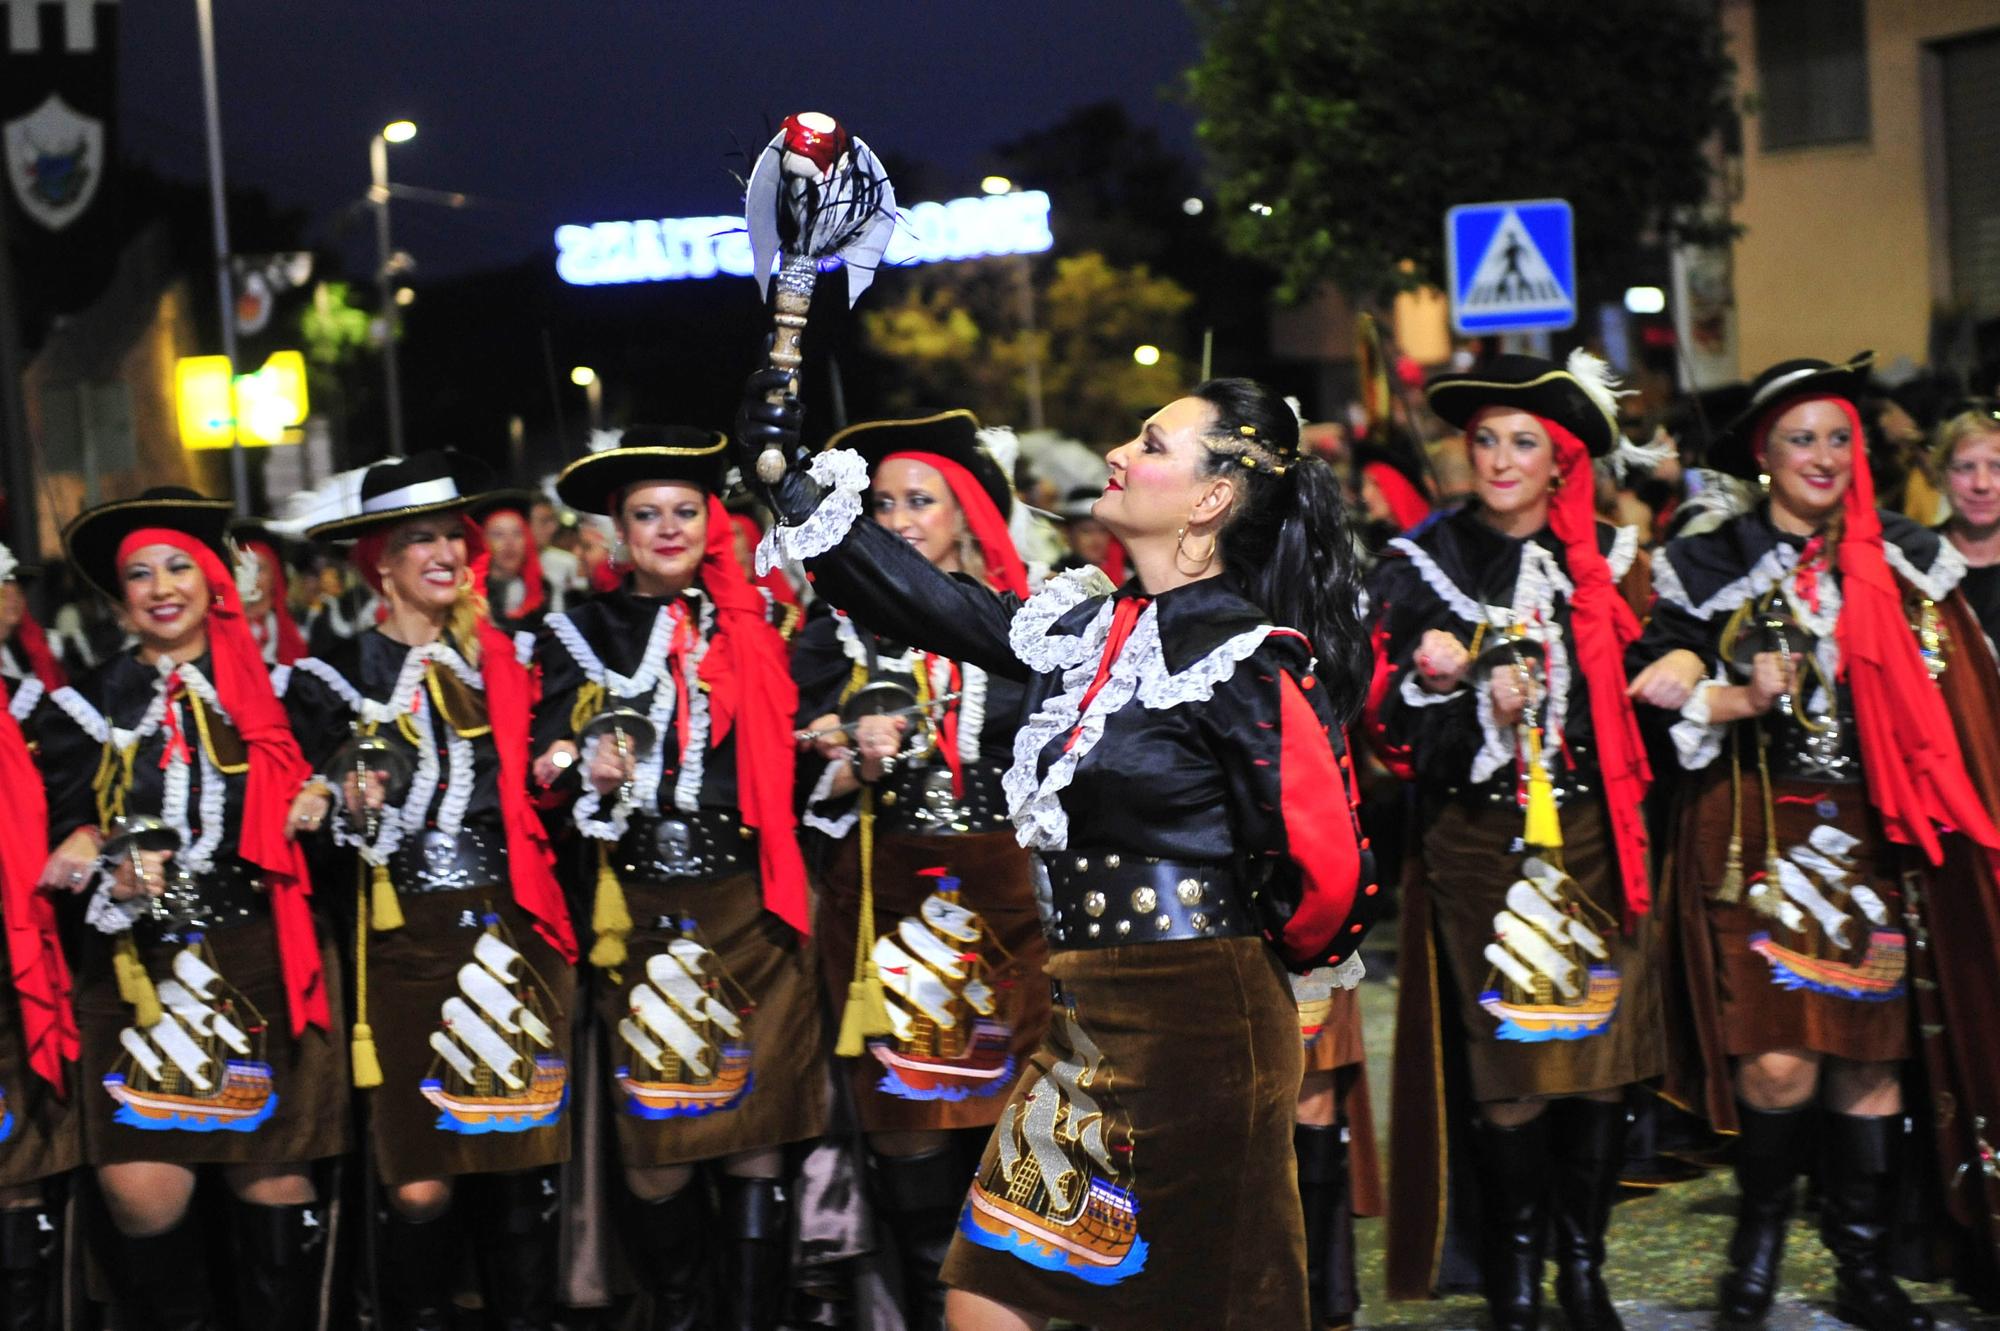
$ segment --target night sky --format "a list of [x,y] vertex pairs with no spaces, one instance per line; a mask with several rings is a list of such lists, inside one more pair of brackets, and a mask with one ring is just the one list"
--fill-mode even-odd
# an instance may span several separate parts
[[[390,151],[396,182],[467,192],[491,201],[468,211],[397,202],[396,242],[417,257],[421,281],[548,253],[558,223],[728,213],[742,206],[729,172],[733,147],[753,148],[786,112],[816,108],[837,114],[881,152],[925,162],[970,194],[990,149],[1084,104],[1113,98],[1192,156],[1191,113],[1171,96],[1197,52],[1193,23],[1178,0],[981,4],[944,0],[827,4],[692,4],[639,0],[325,0],[321,3],[216,0],[226,170],[233,184],[253,185],[312,217],[312,239],[364,255],[370,234],[359,216],[338,233],[335,223],[366,187],[368,136],[392,118],[417,121],[419,137]],[[194,0],[129,0],[121,6],[124,151],[170,175],[199,179],[205,171]]]

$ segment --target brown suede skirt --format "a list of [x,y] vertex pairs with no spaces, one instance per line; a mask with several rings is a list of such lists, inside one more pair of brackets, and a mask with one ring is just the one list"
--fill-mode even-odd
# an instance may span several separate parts
[[1056,952],[1046,968],[1060,989],[1048,1034],[1011,1097],[987,1146],[943,1270],[945,1282],[996,1301],[1110,1331],[1300,1328],[1306,1326],[1305,1244],[1291,1139],[1303,1060],[1296,1008],[1283,967],[1261,939],[1235,937]]
[[77,1108],[79,1077],[75,1065],[62,1068],[66,1095],[59,1095],[54,1087],[30,1069],[10,967],[0,966],[0,1188],[17,1188],[75,1169],[82,1159],[81,1118]]
[[1509,910],[1509,894],[1522,878],[1524,855],[1514,848],[1523,830],[1523,815],[1518,808],[1450,803],[1439,809],[1425,836],[1423,857],[1439,952],[1453,981],[1474,1099],[1481,1101],[1567,1096],[1612,1089],[1661,1074],[1665,1061],[1653,923],[1645,916],[1629,935],[1620,924],[1622,912],[1602,807],[1591,800],[1562,809],[1563,865],[1581,898],[1578,915],[1604,951],[1602,957],[1581,949],[1574,953],[1568,995],[1553,987],[1524,988],[1495,965],[1486,952],[1489,946],[1503,947],[1532,977],[1534,956],[1497,941],[1496,917]]
[[398,895],[405,926],[368,935],[367,990],[360,1000],[361,1015],[372,1027],[384,1083],[369,1093],[374,1152],[382,1180],[392,1186],[412,1181],[536,1168],[564,1161],[569,1156],[570,1044],[575,972],[539,934],[503,886]]
[[747,873],[712,880],[669,884],[628,882],[623,886],[633,922],[626,963],[615,977],[596,976],[597,1008],[607,1043],[606,1065],[622,1163],[633,1168],[703,1161],[813,1138],[822,1130],[824,1099],[820,1070],[821,1018],[811,972],[812,950],[794,930],[762,907],[759,880]]
[[[871,1041],[863,1057],[845,1061],[862,1127],[869,1132],[987,1127],[996,1122],[1011,1090],[1049,1026],[1049,990],[1043,967],[1047,952],[1033,898],[1032,859],[1009,832],[951,836],[876,836],[874,843],[874,929],[880,942],[875,957],[895,1015],[904,1019],[893,1038]],[[860,904],[858,836],[848,838],[829,874],[816,925],[820,968],[833,1013],[841,1013],[855,968],[856,930]],[[941,868],[957,881],[956,896],[945,890],[942,900],[972,913],[973,920],[933,905],[932,913],[948,929],[977,938],[939,934],[923,916],[926,901],[943,889],[944,879],[924,872]],[[910,951],[912,938],[949,964],[952,954],[978,954],[957,977],[927,965]]]
[[[1702,897],[1724,1049],[1732,1057],[1798,1048],[1857,1061],[1897,1061],[1909,1055],[1906,936],[1894,851],[1883,840],[1863,786],[1781,782],[1773,786],[1777,851],[1848,918],[1838,942],[1812,913],[1794,905],[1789,919],[1774,918],[1749,903],[1719,904],[1712,895],[1723,877],[1731,834],[1731,786],[1726,776],[1705,789],[1694,808],[1693,881]],[[1752,771],[1742,783],[1743,869],[1750,887],[1762,880],[1767,848],[1760,784]],[[1880,900],[1879,921],[1872,920],[1827,883],[1815,862],[1815,837],[1821,847],[1845,847],[1841,869],[1849,883],[1863,885]]]
[[[81,1044],[79,1072],[87,1160],[94,1166],[140,1161],[184,1164],[295,1163],[337,1155],[349,1148],[349,1081],[345,1033],[310,1028],[293,1038],[273,928],[266,917],[202,935],[197,946],[166,943],[141,948],[141,958],[161,995],[167,1014],[157,1028],[140,1030],[131,1007],[121,1000],[112,968],[112,939],[92,929],[87,937],[75,1001]],[[322,930],[321,958],[330,1013],[343,1012],[341,977],[335,950]]]

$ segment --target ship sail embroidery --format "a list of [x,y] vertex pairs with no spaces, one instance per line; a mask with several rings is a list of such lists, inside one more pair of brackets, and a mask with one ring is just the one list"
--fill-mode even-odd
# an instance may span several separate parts
[[1530,857],[1523,863],[1523,876],[1508,889],[1504,907],[1494,918],[1494,941],[1484,948],[1484,956],[1493,966],[1487,987],[1479,996],[1480,1005],[1499,1022],[1498,1039],[1528,1042],[1583,1039],[1604,1032],[1616,1012],[1622,986],[1603,937],[1616,923],[1598,911],[1567,874],[1540,857]]
[[548,987],[507,938],[501,917],[490,912],[481,916],[485,928],[474,945],[472,961],[459,968],[457,993],[442,1003],[440,1028],[431,1034],[429,1043],[436,1056],[419,1089],[440,1110],[436,1128],[470,1135],[521,1132],[557,1122],[567,1100],[567,1069],[545,1015],[554,1007]]
[[1010,1084],[1016,1063],[1010,1052],[1013,1029],[999,1014],[1000,990],[1011,982],[997,980],[987,954],[997,951],[1003,970],[1014,962],[978,915],[959,903],[959,879],[940,876],[937,890],[924,899],[916,915],[905,918],[875,941],[871,957],[886,990],[893,1040],[870,1041],[870,1050],[886,1069],[876,1089],[885,1094],[914,1101],[956,1101],[993,1095]]
[[172,978],[159,978],[155,987],[163,1009],[160,1021],[149,1027],[128,1026],[120,1032],[121,1055],[102,1079],[106,1090],[119,1104],[113,1121],[145,1131],[252,1132],[270,1119],[279,1101],[266,1055],[266,1025],[263,1015],[213,967],[213,954],[199,933],[192,933],[170,964]]
[[[1814,828],[1804,844],[1795,845],[1770,862],[1777,872],[1775,885],[1768,873],[1744,894],[1750,907],[1770,920],[1769,926],[1752,934],[1748,945],[1770,963],[1774,985],[1866,1002],[1888,1001],[1904,996],[1908,957],[1906,935],[1892,925],[1889,909],[1878,893],[1861,879],[1853,854],[1861,841],[1828,821]],[[1853,938],[1856,913],[1865,921]]]
[[631,988],[629,1014],[618,1023],[618,1034],[627,1054],[615,1072],[629,1113],[647,1119],[701,1116],[736,1108],[753,1090],[749,1020],[755,1005],[722,966],[719,957],[702,940],[693,917],[679,919],[680,935],[645,961],[644,979]]
[[1113,1285],[1144,1269],[1149,1244],[1139,1235],[1130,1125],[1116,1103],[1113,1070],[1077,1020],[1073,1006],[1058,1007],[1051,1033],[1069,1050],[1002,1116],[993,1161],[975,1179],[959,1225],[966,1239],[1015,1256],[1039,1268],[1070,1273],[1091,1284]]

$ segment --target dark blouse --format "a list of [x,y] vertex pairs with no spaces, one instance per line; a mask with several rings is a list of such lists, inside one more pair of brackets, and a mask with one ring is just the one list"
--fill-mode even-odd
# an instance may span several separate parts
[[1959,587],[1990,642],[2000,644],[2000,564],[1968,567]]

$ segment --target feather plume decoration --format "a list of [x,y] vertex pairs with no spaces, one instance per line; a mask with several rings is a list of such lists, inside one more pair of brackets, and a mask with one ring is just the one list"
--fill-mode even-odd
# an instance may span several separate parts
[[1621,485],[1633,470],[1651,473],[1664,464],[1678,457],[1678,443],[1662,426],[1656,428],[1652,441],[1643,445],[1633,443],[1621,436],[1611,456],[1614,477]]
[[1618,418],[1618,398],[1636,395],[1636,390],[1622,389],[1608,362],[1579,347],[1568,355],[1565,368],[1581,389],[1614,425]]

